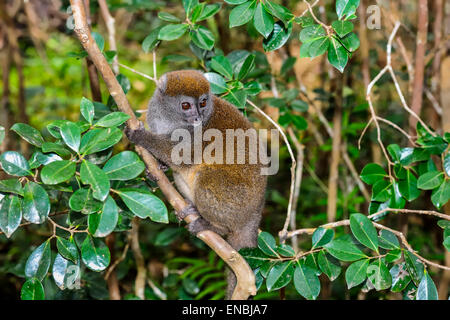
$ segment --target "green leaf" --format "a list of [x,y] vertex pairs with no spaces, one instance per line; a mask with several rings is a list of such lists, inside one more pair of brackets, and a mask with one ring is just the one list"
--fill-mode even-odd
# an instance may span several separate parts
[[143,40],[142,44],[142,48],[145,53],[147,53],[154,50],[156,47],[160,42],[159,38],[158,40],[159,33],[162,28],[162,26],[160,26],[151,31],[149,35]]
[[287,257],[293,257],[295,256],[295,252],[293,248],[291,246],[281,243],[276,249],[277,252],[281,255]]
[[390,197],[389,191],[391,188],[391,183],[388,182],[384,180],[379,180],[373,185],[372,192],[372,201],[384,202],[388,200]]
[[226,96],[223,96],[224,99],[228,101],[234,105],[239,108],[244,108],[246,104],[246,100],[247,96],[246,92],[243,90],[236,89],[232,89]]
[[113,112],[104,116],[95,123],[95,126],[104,127],[114,127],[118,126],[127,121],[131,117],[127,114],[122,112]]
[[110,262],[110,252],[108,248],[102,240],[95,238],[88,234],[81,246],[81,254],[82,260],[86,267],[93,271],[100,272],[107,268]]
[[40,132],[36,129],[32,127],[27,124],[21,123],[17,123],[12,126],[10,130],[14,131],[19,135],[25,140],[31,144],[37,146],[37,147],[41,147],[44,142],[44,140]]
[[450,198],[450,180],[446,179],[438,188],[434,189],[431,196],[431,200],[434,205],[439,209],[444,205],[447,203]]
[[23,218],[32,223],[39,224],[43,223],[47,218],[49,214],[50,210],[50,202],[49,197],[47,193],[44,188],[35,182],[28,181],[24,188],[23,211]]
[[349,240],[340,238],[336,238],[331,242],[324,246],[328,253],[329,253],[336,258],[342,261],[353,261],[357,260],[368,257],[354,244]]
[[215,40],[213,33],[208,29],[207,28],[202,26],[198,26],[198,28],[191,30],[190,35],[190,37],[194,44],[199,47],[206,50],[212,50],[214,46]]
[[124,151],[109,159],[103,167],[102,171],[103,170],[107,175],[110,180],[122,180],[124,181],[133,179],[140,175],[145,168],[145,164],[141,161],[139,157],[135,152],[129,151]]
[[350,289],[360,284],[366,279],[367,275],[367,269],[369,265],[369,259],[362,259],[351,264],[347,269],[345,275],[346,282],[347,284],[347,288]]
[[62,290],[67,288],[69,289],[73,288],[76,281],[79,281],[80,275],[80,266],[75,264],[71,261],[66,259],[61,255],[57,254],[53,264],[52,271],[52,275],[55,281],[55,284]]
[[81,181],[85,184],[89,184],[93,191],[93,197],[101,201],[105,200],[109,193],[110,183],[109,179],[105,172],[101,170],[98,166],[89,162],[84,159],[81,165],[80,172]]
[[23,191],[22,186],[19,180],[17,179],[8,179],[4,180],[0,180],[0,192],[14,193],[16,194],[23,195]]
[[117,192],[126,205],[134,214],[143,219],[149,217],[152,221],[164,223],[168,223],[168,212],[167,208],[162,200],[157,197],[149,192],[142,190],[130,190],[122,189]]
[[417,187],[424,190],[431,190],[439,186],[443,182],[444,178],[444,174],[443,172],[435,171],[431,171],[425,173],[418,178],[417,183]]
[[47,153],[51,153],[49,152],[55,153],[64,158],[67,158],[71,156],[71,152],[68,150],[62,145],[58,143],[49,142],[45,142],[42,146],[42,152]]
[[93,236],[98,237],[105,237],[111,233],[115,228],[117,224],[119,216],[119,209],[116,204],[114,200],[111,196],[109,196],[104,203],[101,212],[99,213],[90,214],[88,217],[89,230]]
[[285,60],[284,60],[280,70],[280,74],[285,74],[292,69],[295,64],[297,60],[297,58],[295,57],[289,57]]
[[231,10],[229,17],[229,26],[230,28],[238,26],[245,24],[251,20],[255,13],[256,7],[256,1],[252,0],[237,6]]
[[321,247],[327,244],[333,240],[334,236],[334,230],[332,229],[327,229],[322,227],[318,227],[314,232],[312,236],[312,249],[319,247]]
[[73,193],[69,199],[69,205],[72,210],[78,212],[85,214],[90,214],[98,211],[102,208],[102,203],[93,199],[92,189],[79,189]]
[[81,101],[80,108],[81,113],[86,120],[87,120],[91,125],[94,118],[94,106],[92,102],[88,99],[84,97],[83,97]]
[[302,29],[299,35],[299,38],[302,43],[310,42],[321,39],[321,38],[326,37],[326,33],[322,26],[318,24],[314,24],[306,27]]
[[313,57],[319,56],[325,53],[329,47],[329,38],[327,37],[323,37],[318,39],[310,42],[308,48],[309,51],[308,56],[311,58],[315,58]]
[[158,12],[158,18],[159,18],[164,21],[172,22],[176,22],[175,23],[182,21],[179,18],[169,13],[165,12]]
[[400,180],[399,183],[399,188],[400,192],[405,199],[409,201],[412,201],[418,198],[420,194],[420,190],[418,190],[417,185],[417,179],[412,172],[408,169],[406,172],[406,176],[405,180]]
[[273,51],[280,48],[281,47],[286,43],[290,36],[292,31],[292,22],[287,23],[287,29],[285,26],[282,22],[278,21],[274,24],[274,28],[272,32],[268,37],[263,40],[263,47],[264,51],[268,52],[269,51]]
[[253,54],[251,54],[247,56],[247,57],[239,70],[239,72],[237,78],[240,79],[244,79],[250,71],[254,68],[255,64],[255,55]]
[[405,263],[400,263],[395,265],[390,269],[390,273],[392,278],[392,284],[391,291],[394,292],[402,292],[408,285],[411,281],[411,278],[407,270]]
[[0,126],[0,143],[1,145],[5,137],[5,128],[2,126]]
[[218,74],[216,73],[210,72],[204,74],[205,78],[209,81],[211,89],[212,94],[220,94],[225,92],[228,90],[227,85],[224,78]]
[[11,175],[18,176],[26,176],[31,174],[29,165],[27,161],[20,153],[13,151],[6,151],[0,155],[0,162],[1,166],[6,173]]
[[350,216],[350,227],[353,234],[358,241],[362,244],[378,253],[378,239],[377,232],[371,221],[364,215],[359,213],[355,213]]
[[113,128],[105,128],[107,129],[100,128],[91,130],[84,134],[81,140],[80,152],[84,155],[95,153],[106,149],[114,145],[120,141],[122,137],[122,131],[115,127]]
[[39,280],[35,278],[31,278],[33,279],[28,279],[23,285],[21,291],[21,300],[44,300],[45,298],[44,288]]
[[387,177],[387,174],[383,168],[379,165],[374,163],[368,163],[363,169],[360,176],[361,180],[366,183],[370,185],[372,185],[380,180],[383,180],[384,177]]
[[177,239],[180,234],[181,229],[177,227],[175,228],[167,228],[162,231],[157,235],[155,240],[154,242],[155,246],[166,246],[170,244]]
[[277,257],[276,248],[276,242],[274,238],[270,233],[264,231],[259,233],[257,241],[258,242],[258,246],[261,250],[261,251],[270,256],[272,256]]
[[424,274],[424,265],[414,254],[409,251],[405,251],[404,254],[405,263],[409,273],[413,281],[418,286]]
[[360,2],[359,0],[337,0],[336,3],[336,12],[338,16],[339,19],[341,19],[345,16],[349,16],[355,14]]
[[46,275],[49,269],[51,260],[50,240],[47,240],[34,250],[29,257],[26,263],[25,268],[25,276],[28,278],[36,278],[42,281]]
[[216,3],[214,4],[206,5],[203,9],[202,13],[200,15],[197,19],[197,21],[202,21],[211,17],[215,15],[220,10],[221,6],[221,4],[220,3]]
[[293,260],[289,261],[286,261],[275,265],[270,271],[267,277],[266,282],[268,292],[277,290],[281,288],[286,286],[291,280],[293,276],[294,269],[293,264]]
[[256,30],[265,38],[269,36],[272,31],[274,27],[274,20],[272,16],[266,10],[262,2],[259,2],[256,8],[255,13],[253,19],[253,23]]
[[446,220],[439,220],[437,224],[439,224],[437,225],[444,229],[450,229],[450,221]]
[[223,0],[227,3],[233,5],[237,5],[242,4],[250,0]]
[[71,261],[74,263],[78,263],[79,259],[79,255],[77,247],[73,238],[72,237],[68,239],[68,240],[58,236],[56,238],[56,243],[59,254],[66,259]]
[[344,37],[352,31],[354,27],[352,22],[348,21],[344,21],[340,20],[341,21],[334,21],[332,22],[332,26],[335,31],[340,38],[342,38]]
[[239,250],[239,252],[246,260],[251,268],[254,269],[258,268],[264,264],[265,263],[270,262],[270,257],[269,257],[258,248],[243,248]]
[[222,55],[218,56],[216,56],[211,59],[211,68],[219,73],[229,79],[233,79],[233,73],[232,66],[230,62],[227,58]]
[[60,128],[60,133],[66,145],[76,152],[80,151],[79,150],[80,143],[81,139],[81,131],[79,127],[79,126],[72,122],[67,121],[67,122],[63,124]]
[[330,281],[334,281],[340,274],[341,273],[341,269],[340,262],[332,256],[322,250],[322,251],[319,252],[317,262],[318,260],[318,265],[321,271],[327,275],[330,280]]
[[390,273],[386,266],[381,259],[377,259],[377,260],[373,262],[368,266],[367,270],[367,274],[368,278],[375,288],[378,291],[386,289],[390,287],[392,283],[392,278]]
[[450,153],[446,153],[448,154],[444,157],[443,167],[447,175],[450,176]]
[[378,237],[380,247],[388,250],[397,249],[399,248],[399,242],[396,235],[390,231],[386,230],[382,229],[384,230],[380,230],[379,235],[379,239]]
[[159,30],[158,39],[161,40],[170,41],[175,40],[179,38],[185,34],[188,29],[188,25],[186,24],[173,24],[165,26]]
[[318,296],[320,292],[320,283],[319,279],[315,273],[315,271],[303,263],[298,263],[298,265],[295,269],[294,274],[294,285],[298,293],[305,298],[309,300],[315,300]]
[[91,32],[91,34],[100,50],[101,51],[105,50],[104,49],[104,40],[101,34],[100,34],[96,32]]
[[0,202],[0,228],[7,238],[9,238],[15,230],[19,227],[22,217],[22,212],[21,205],[19,197],[10,195],[4,197]]
[[432,279],[426,271],[424,275],[422,278],[421,282],[419,283],[416,295],[416,300],[438,300],[438,292],[436,287]]
[[352,52],[356,51],[359,47],[360,45],[360,41],[358,37],[355,33],[351,32],[343,38],[342,37],[341,42],[348,51]]
[[75,173],[76,167],[76,163],[68,160],[64,160],[60,161],[56,161],[52,162],[44,167],[41,172],[41,179],[44,184],[54,185],[68,180],[72,178]]
[[339,41],[334,38],[331,38],[330,41],[328,51],[328,60],[331,65],[332,65],[342,73],[348,61],[348,55],[346,50],[339,42]]
[[265,0],[265,9],[267,10],[274,16],[281,20],[284,25],[288,25],[290,22],[294,17],[294,15],[285,7],[276,3],[267,0],[266,2]]

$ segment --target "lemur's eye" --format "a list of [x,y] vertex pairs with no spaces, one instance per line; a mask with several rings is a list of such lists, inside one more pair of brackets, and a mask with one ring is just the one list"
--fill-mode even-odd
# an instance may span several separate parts
[[182,104],[182,108],[183,110],[187,110],[191,109],[191,104],[188,102],[183,102]]
[[206,107],[206,103],[207,103],[206,99],[203,99],[200,103],[200,107],[203,107],[201,108]]

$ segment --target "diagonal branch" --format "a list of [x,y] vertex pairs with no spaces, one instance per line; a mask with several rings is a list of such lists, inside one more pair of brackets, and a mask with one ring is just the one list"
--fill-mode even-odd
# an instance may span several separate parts
[[[105,58],[100,51],[89,31],[82,0],[70,0],[72,7],[75,25],[75,32],[84,48],[102,76],[110,93],[120,110],[132,117],[127,121],[127,125],[132,129],[138,129],[140,123],[135,116],[128,100],[126,96],[115,77]],[[231,299],[246,299],[251,295],[256,295],[255,277],[253,272],[243,257],[234,249],[221,237],[217,234],[208,230],[204,230],[196,235],[209,246],[226,262],[236,275],[237,284]],[[150,174],[155,177],[161,190],[169,202],[176,211],[180,211],[188,205],[184,199],[172,185],[169,180],[159,168],[156,159],[144,148],[136,146],[136,150],[143,160]],[[185,222],[189,223],[199,218],[198,215],[191,214],[185,218]]]

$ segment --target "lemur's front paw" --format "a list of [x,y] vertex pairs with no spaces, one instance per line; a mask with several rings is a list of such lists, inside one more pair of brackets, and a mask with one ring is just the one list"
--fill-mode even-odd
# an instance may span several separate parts
[[175,212],[177,217],[180,221],[183,220],[184,220],[184,218],[191,214],[199,214],[195,206],[191,203],[189,205],[184,208],[180,211],[177,211]]
[[145,127],[143,123],[144,122],[139,121],[139,127],[136,129],[131,129],[127,124],[125,127],[124,132],[127,137],[129,141],[135,144],[138,144],[140,140],[140,138],[143,134],[145,131]]

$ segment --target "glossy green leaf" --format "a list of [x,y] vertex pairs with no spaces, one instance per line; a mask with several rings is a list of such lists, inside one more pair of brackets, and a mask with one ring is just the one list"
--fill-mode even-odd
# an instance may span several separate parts
[[390,273],[392,278],[392,284],[391,291],[394,292],[402,292],[408,285],[411,281],[411,278],[406,267],[405,263],[400,263],[395,265],[390,269]]
[[142,48],[145,53],[147,53],[154,50],[156,47],[160,42],[159,38],[158,40],[159,33],[162,28],[162,26],[160,26],[151,31],[149,35],[145,37],[142,43]]
[[431,277],[429,276],[428,272],[425,272],[425,273],[420,283],[419,283],[416,295],[416,300],[438,300],[438,292],[436,286],[433,281]]
[[141,161],[139,157],[135,152],[129,151],[124,151],[109,159],[104,166],[102,170],[105,172],[110,180],[130,180],[135,178],[140,175],[145,168],[145,164]]
[[161,40],[170,41],[175,40],[179,38],[185,34],[188,29],[188,25],[186,24],[172,24],[162,27],[159,31],[158,39]]
[[336,0],[336,12],[338,16],[339,19],[341,19],[345,16],[349,16],[356,13],[356,11],[359,5],[360,0]]
[[66,123],[62,125],[60,129],[60,133],[63,139],[67,146],[76,152],[78,153],[81,140],[81,131],[79,127],[79,126],[72,122],[67,121]]
[[23,195],[23,191],[22,186],[19,180],[17,179],[7,179],[3,180],[0,180],[0,192],[14,193],[16,194]]
[[92,189],[79,189],[73,193],[69,199],[69,206],[73,211],[80,212],[84,214],[89,214],[100,211],[101,207],[102,207],[102,203],[98,201],[93,199]]
[[332,23],[332,27],[340,38],[342,38],[344,37],[352,31],[354,27],[352,22],[339,20],[340,21],[333,21]]
[[250,21],[254,15],[256,8],[256,1],[252,0],[247,2],[246,2],[237,6],[231,10],[229,17],[229,26],[230,28],[243,25]]
[[4,197],[0,202],[0,227],[1,231],[5,234],[8,239],[14,232],[19,226],[22,218],[22,212],[21,203],[19,197],[11,195]]
[[267,10],[274,16],[281,20],[284,25],[288,25],[290,22],[294,17],[290,10],[283,6],[271,1],[267,0],[263,3],[265,4],[265,9]]
[[359,213],[355,213],[350,216],[350,227],[352,232],[355,237],[360,243],[373,250],[378,252],[378,239],[377,232],[371,221],[364,215]]
[[21,300],[44,300],[45,298],[44,288],[39,280],[35,278],[31,278],[33,279],[28,279],[23,285],[21,291]]
[[216,3],[212,4],[206,5],[203,9],[202,13],[200,15],[197,19],[197,21],[201,21],[209,18],[215,15],[220,10],[221,6],[221,4],[219,3]]
[[406,266],[411,277],[411,278],[416,285],[420,285],[419,284],[424,274],[424,270],[425,266],[424,265],[414,254],[409,251],[405,250],[404,255]]
[[378,237],[380,247],[388,250],[397,249],[399,248],[399,242],[396,235],[390,231],[386,230],[380,230],[379,235],[379,239]]
[[295,252],[293,248],[290,246],[286,244],[283,243],[279,245],[276,248],[277,253],[281,255],[281,256],[288,257],[293,257],[295,256]]
[[176,22],[174,23],[181,22],[181,20],[177,17],[169,13],[165,12],[158,12],[158,18],[160,18],[162,20],[170,22]]
[[41,172],[41,179],[44,184],[54,185],[68,180],[72,178],[75,173],[76,167],[76,163],[71,161],[65,160],[60,161],[56,161],[52,162],[44,167]]
[[0,126],[0,143],[1,145],[5,137],[5,128],[2,126]]
[[104,39],[101,34],[100,34],[96,32],[91,32],[92,36],[94,39],[98,47],[99,47],[100,51],[103,51],[104,49]]
[[244,108],[246,104],[246,100],[247,96],[246,92],[243,90],[236,89],[232,89],[227,95],[223,96],[224,99],[228,101],[234,105],[239,108]]
[[91,235],[87,235],[81,246],[81,255],[83,263],[91,270],[98,272],[103,270],[107,268],[110,262],[110,252],[108,248],[103,241],[97,238],[93,238]]
[[47,240],[34,250],[29,257],[26,263],[25,268],[25,276],[28,278],[36,278],[42,281],[46,275],[49,269],[51,260],[50,240]]
[[79,281],[80,275],[80,266],[75,264],[71,261],[66,259],[61,255],[57,254],[53,264],[52,271],[52,275],[54,279],[56,285],[62,290],[67,288],[69,289],[73,288],[76,282]]
[[220,75],[216,73],[210,72],[204,74],[205,78],[209,81],[211,89],[212,94],[219,94],[223,93],[227,91],[227,85],[224,78]]
[[450,177],[450,153],[447,153],[445,157],[444,158],[443,167],[448,177],[449,175]]
[[447,178],[438,188],[434,189],[431,196],[431,200],[434,205],[439,209],[444,205],[447,203],[450,198],[450,182]]
[[233,79],[233,71],[232,66],[230,62],[227,58],[222,55],[218,56],[216,56],[211,59],[211,68],[229,79]]
[[340,275],[341,271],[341,266],[339,261],[335,258],[323,250],[318,253],[318,255],[317,262],[320,269],[323,273],[327,275],[331,282],[332,281],[333,281]]
[[90,214],[88,218],[89,231],[96,237],[105,237],[112,232],[115,228],[117,224],[119,216],[119,209],[116,204],[114,200],[111,196],[109,196],[104,203],[101,212],[97,213]]
[[367,269],[369,265],[369,259],[362,259],[351,264],[347,269],[345,275],[346,282],[347,284],[347,288],[350,289],[362,283],[367,277]]
[[80,108],[81,113],[85,119],[90,123],[88,124],[92,124],[94,117],[95,112],[93,102],[88,99],[84,97],[83,97],[81,101]]
[[56,243],[59,254],[66,259],[71,261],[74,263],[78,263],[79,259],[79,256],[78,249],[73,238],[66,239],[58,236],[56,239]]
[[163,223],[168,223],[168,212],[167,208],[162,200],[157,197],[149,192],[141,190],[137,191],[123,189],[118,191],[118,193],[121,198],[127,206],[134,214],[143,219],[149,217],[153,221]]
[[337,238],[324,246],[328,253],[329,253],[336,258],[342,261],[353,261],[357,260],[368,257],[354,244],[350,240],[339,238]]
[[274,28],[268,37],[263,40],[263,47],[264,51],[273,51],[278,49],[284,45],[290,37],[292,30],[292,22],[289,22],[286,27],[282,22],[278,21],[274,24]]
[[95,124],[95,126],[104,127],[114,127],[118,126],[127,121],[130,117],[128,114],[121,112],[113,112],[111,113],[106,115],[99,119]]
[[264,231],[259,233],[257,243],[258,241],[258,247],[267,255],[276,257],[277,256],[276,249],[276,243],[275,238],[269,233]]
[[191,39],[195,45],[203,49],[208,50],[212,50],[214,46],[215,40],[213,33],[208,29],[206,27],[200,26],[199,27],[193,30],[189,33]]
[[27,161],[20,153],[13,151],[6,151],[0,155],[0,162],[1,166],[6,173],[11,175],[18,176],[25,176],[30,175],[30,169],[29,165]]
[[412,170],[407,170],[406,173],[406,177],[404,180],[400,180],[399,183],[399,188],[400,192],[405,199],[409,201],[412,201],[418,198],[420,194],[420,190],[418,190],[417,185],[417,179],[411,171]]
[[28,181],[24,188],[24,195],[22,207],[23,207],[23,218],[32,223],[39,224],[43,223],[47,218],[49,214],[50,210],[50,200],[48,195],[45,189],[41,186],[35,182]]
[[237,78],[240,79],[244,79],[250,71],[254,68],[255,64],[255,55],[251,54],[247,56],[247,57],[239,70]]
[[312,236],[312,249],[323,246],[332,241],[334,237],[334,230],[321,227],[318,227],[314,232]]
[[258,248],[243,248],[239,250],[239,252],[246,260],[251,268],[254,269],[259,268],[262,264],[270,262],[270,257],[269,257],[263,252]]
[[358,37],[355,33],[351,32],[343,38],[342,37],[341,42],[348,51],[352,52],[356,51],[359,47],[360,45],[360,41]]
[[121,140],[122,136],[122,131],[115,127],[111,128],[100,128],[91,130],[84,134],[81,140],[80,152],[85,155],[95,153],[106,149],[113,146]]
[[256,30],[265,38],[269,36],[272,31],[274,27],[274,20],[272,16],[267,11],[264,7],[263,3],[259,2],[256,8],[255,13],[253,19],[253,23]]
[[443,182],[444,178],[444,174],[443,172],[435,171],[431,171],[425,173],[418,178],[417,183],[417,187],[424,190],[431,190],[439,186]]
[[373,185],[372,192],[372,201],[384,202],[388,200],[390,197],[389,191],[390,191],[392,184],[384,180],[379,180]]
[[293,263],[292,259],[291,261],[287,261],[277,264],[272,268],[267,276],[266,283],[268,292],[274,291],[286,286],[290,282],[293,277],[294,270]]
[[315,271],[303,263],[298,263],[295,269],[294,274],[294,285],[298,293],[305,298],[309,300],[315,300],[318,296],[320,292],[320,282],[318,277],[315,273]]
[[180,228],[177,227],[173,228],[166,228],[157,234],[154,244],[156,246],[165,246],[169,245],[175,241],[179,236],[181,232]]
[[385,171],[380,165],[373,163],[368,163],[363,169],[360,176],[361,180],[366,183],[370,185],[372,185],[377,182],[381,180],[385,177],[387,177],[387,173]]
[[386,289],[390,287],[392,283],[392,277],[382,259],[378,259],[373,262],[368,266],[367,270],[367,274],[368,278],[375,288],[378,291]]
[[308,57],[313,58],[317,56],[319,56],[323,54],[328,50],[329,46],[329,38],[327,37],[323,37],[316,40],[314,40],[308,43]]
[[49,152],[55,153],[64,158],[67,158],[71,156],[71,152],[62,145],[63,144],[50,142],[45,142],[42,146],[42,152],[47,153],[51,153]]
[[14,131],[19,135],[25,140],[31,144],[37,146],[37,147],[41,147],[44,142],[44,140],[40,132],[36,129],[27,124],[23,123],[17,123],[12,126],[10,130]]
[[89,184],[93,191],[93,197],[101,201],[105,200],[109,193],[110,183],[109,179],[105,172],[103,171],[96,165],[84,160],[81,165],[80,172],[81,181],[85,184]]
[[348,61],[348,54],[346,50],[339,42],[339,41],[334,38],[331,38],[329,43],[328,54],[328,60],[331,65],[332,65],[342,73]]

